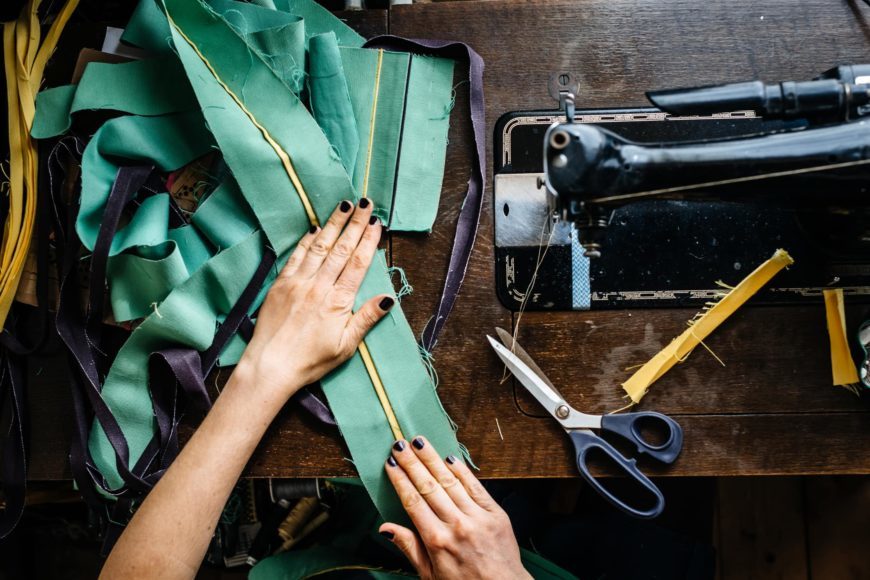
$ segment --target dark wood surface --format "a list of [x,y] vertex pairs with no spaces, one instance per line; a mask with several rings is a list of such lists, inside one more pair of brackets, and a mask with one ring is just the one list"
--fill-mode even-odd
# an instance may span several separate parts
[[[462,2],[396,6],[389,15],[389,32],[406,37],[456,39],[470,43],[485,58],[488,139],[495,121],[505,111],[553,107],[545,85],[550,73],[571,72],[583,82],[577,105],[587,107],[643,105],[645,90],[758,78],[773,80],[810,78],[834,64],[870,61],[870,8],[824,0],[778,0],[761,4],[744,0],[731,2],[588,0],[584,2]],[[656,475],[716,475],[870,473],[867,402],[831,385],[823,305],[814,308],[746,308],[734,315],[706,342],[726,364],[722,366],[701,348],[654,385],[640,407],[673,414],[685,429],[685,448],[677,464],[667,468],[643,462],[641,467]],[[515,389],[512,380],[502,383],[502,369],[483,338],[495,326],[512,327],[517,318],[499,304],[495,294],[491,192],[488,188],[478,241],[462,294],[435,352],[441,398],[484,477],[564,477],[577,475],[566,437],[550,418],[541,418],[534,402]],[[520,339],[573,405],[594,412],[612,411],[624,403],[619,385],[629,374],[624,369],[641,364],[682,331],[694,310],[634,310],[588,313],[526,313],[520,322]],[[431,236],[392,235],[392,263],[404,267],[415,290],[402,304],[414,330],[419,332],[433,311],[444,278],[455,222],[467,179],[471,144],[465,84],[461,84],[451,122],[447,167],[439,216]],[[338,476],[354,474],[339,436],[320,427],[289,404],[252,458],[248,475],[274,477]],[[68,478],[69,398],[63,366],[47,361],[34,388],[33,479]],[[385,12],[349,17],[368,36],[386,28]],[[868,309],[846,305],[852,327],[867,316]]]

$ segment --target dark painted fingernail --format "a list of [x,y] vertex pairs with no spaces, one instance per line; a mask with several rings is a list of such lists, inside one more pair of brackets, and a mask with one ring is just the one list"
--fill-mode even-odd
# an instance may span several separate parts
[[399,440],[394,443],[393,448],[394,449],[398,452],[402,452],[405,448],[405,442],[401,440]]
[[456,457],[452,455],[448,455],[445,459],[448,464],[454,464],[456,460]]
[[378,220],[377,216],[373,215],[372,215],[369,220],[369,224],[372,225],[374,225]]
[[309,234],[313,234],[317,231],[318,227],[319,226],[313,225],[312,225],[309,230]]
[[383,311],[388,311],[394,306],[395,302],[393,298],[388,296],[383,298],[379,303],[379,308]]
[[397,463],[395,459],[391,454],[388,458],[387,463],[390,467],[396,467],[397,465]]
[[394,533],[390,531],[386,530],[380,532],[381,535],[387,539],[391,541],[394,539]]
[[352,207],[351,203],[345,200],[341,202],[340,207],[340,211],[344,213],[346,213],[350,211]]
[[370,204],[370,200],[367,198],[362,198],[359,202],[359,207],[364,209],[368,207]]
[[423,449],[425,445],[424,441],[419,437],[417,437],[412,440],[412,444],[415,448],[419,450]]

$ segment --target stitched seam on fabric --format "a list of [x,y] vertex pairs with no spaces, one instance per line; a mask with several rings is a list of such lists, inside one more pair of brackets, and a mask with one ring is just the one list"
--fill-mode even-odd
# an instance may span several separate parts
[[194,42],[181,30],[168,13],[166,14],[168,21],[185,40],[199,57],[220,85],[240,108],[259,131],[278,156],[301,200],[311,224],[319,226],[319,221],[297,173],[288,154],[274,139],[266,128],[262,126],[237,96],[221,78],[208,60],[201,52]]
[[[242,110],[252,123],[259,129],[266,140],[280,158],[282,163],[299,195],[312,225],[319,225],[319,221],[287,153],[271,136],[267,129],[261,125],[241,101],[223,81],[206,57],[201,52],[192,40],[187,36],[167,13],[167,20],[173,27],[185,40],[204,63],[219,84]],[[394,436],[398,439],[404,438],[397,419],[373,360],[364,341],[357,347]],[[378,64],[377,68],[369,149],[367,161],[363,197],[367,186],[372,144],[380,78],[383,55],[384,50],[379,50]]]
[[362,191],[361,196],[366,198],[367,194],[372,156],[377,110],[378,106],[379,92],[384,51],[378,49],[378,56],[374,88],[371,117],[369,131],[368,148],[365,167]]
[[392,223],[392,219],[395,209],[395,205],[401,161],[401,155],[403,139],[405,131],[405,119],[408,106],[408,96],[411,79],[411,68],[414,60],[413,55],[408,58],[408,65],[406,71],[405,86],[399,136],[397,147],[396,161],[390,205],[390,214],[387,221],[389,227]]
[[394,437],[397,440],[404,439],[404,437],[383,384],[370,353],[364,340],[359,346],[359,352],[362,360],[370,376],[376,394],[384,411]]

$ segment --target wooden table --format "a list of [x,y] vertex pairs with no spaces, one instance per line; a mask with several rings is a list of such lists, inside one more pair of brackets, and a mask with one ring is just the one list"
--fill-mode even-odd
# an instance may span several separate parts
[[[761,78],[769,81],[810,78],[835,64],[870,62],[870,10],[858,1],[776,0],[760,4],[749,0],[703,3],[692,0],[595,0],[561,2],[459,2],[398,6],[389,13],[374,11],[349,16],[351,23],[369,36],[382,30],[406,37],[456,39],[470,43],[485,58],[488,138],[495,120],[506,111],[554,107],[545,85],[551,72],[571,72],[581,80],[578,107],[644,106],[644,90]],[[669,413],[685,427],[685,447],[674,467],[643,466],[656,475],[721,475],[870,473],[869,400],[832,386],[823,304],[811,307],[746,307],[733,316],[706,342],[727,365],[723,367],[701,348],[656,383],[639,407]],[[498,302],[494,288],[492,198],[488,187],[477,244],[461,297],[435,352],[441,398],[484,477],[497,478],[576,476],[568,442],[554,421],[541,417],[535,402],[509,382],[501,384],[502,369],[483,337],[495,326],[511,327],[518,319]],[[592,412],[608,412],[624,405],[620,384],[629,374],[623,369],[645,362],[683,330],[695,311],[679,309],[523,314],[519,338],[573,405]],[[390,241],[392,261],[406,270],[414,291],[402,305],[417,333],[433,311],[443,281],[455,223],[468,175],[470,142],[465,85],[460,85],[451,124],[447,169],[438,220],[431,236],[393,235]],[[299,477],[353,475],[342,441],[290,404],[273,426],[248,466],[250,476]],[[65,456],[71,427],[69,414],[45,409],[70,409],[63,366],[36,360],[31,369],[43,371],[34,385],[32,478],[43,480],[70,476]],[[868,317],[869,307],[847,304],[850,329]]]

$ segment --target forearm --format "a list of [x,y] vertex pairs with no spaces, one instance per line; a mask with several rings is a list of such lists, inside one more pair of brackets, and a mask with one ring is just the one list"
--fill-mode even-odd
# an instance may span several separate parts
[[249,458],[284,401],[275,399],[268,389],[258,389],[249,366],[243,362],[232,375],[213,407],[171,466],[140,507],[108,558],[102,572],[102,578],[127,577],[193,578],[198,570],[227,499]]

